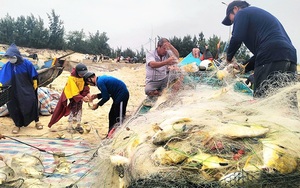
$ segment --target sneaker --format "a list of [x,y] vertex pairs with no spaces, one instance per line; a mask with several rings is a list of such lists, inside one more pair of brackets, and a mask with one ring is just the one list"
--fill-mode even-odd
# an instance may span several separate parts
[[81,134],[85,133],[84,132],[84,130],[80,125],[76,127],[75,130]]
[[35,127],[38,131],[39,130],[43,129],[43,125],[39,122],[38,121],[35,125]]
[[20,127],[14,127],[12,131],[13,134],[18,134],[20,131]]

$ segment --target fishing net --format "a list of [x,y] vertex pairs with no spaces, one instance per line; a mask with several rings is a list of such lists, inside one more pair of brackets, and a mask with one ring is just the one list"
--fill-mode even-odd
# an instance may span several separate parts
[[[298,98],[299,82],[288,79],[285,84],[281,83],[285,78],[284,74],[277,81],[285,87],[274,87],[274,91],[268,86],[268,98],[255,99],[246,92],[251,91],[244,83],[241,75],[218,78],[216,68],[209,71],[186,72],[182,73],[172,72],[173,76],[180,78],[168,84],[168,90],[161,96],[157,98],[153,106],[149,107],[145,113],[138,112],[127,118],[121,126],[117,126],[112,138],[101,140],[92,146],[83,145],[80,141],[64,143],[64,140],[48,140],[46,144],[41,140],[28,139],[24,142],[40,147],[44,146],[57,154],[64,151],[64,155],[58,155],[66,160],[70,166],[70,173],[63,174],[53,170],[57,167],[54,156],[42,152],[41,156],[43,175],[40,182],[31,185],[37,187],[98,187],[159,188],[178,187],[182,188],[195,187],[203,188],[218,187],[265,187],[269,188],[282,187],[300,187],[300,140]],[[28,177],[5,181],[0,187],[28,187]],[[9,152],[13,146],[8,143],[2,146],[0,153]],[[91,133],[99,134],[92,128]],[[18,147],[20,152],[25,148]],[[274,80],[269,82],[274,84]],[[7,138],[5,142],[10,142]]]
[[99,167],[95,160],[97,157],[97,147],[94,148],[86,143],[74,140],[30,138],[22,138],[16,139],[13,138],[9,139],[1,140],[0,153],[2,160],[0,160],[0,187],[18,187],[22,188],[31,187],[41,188],[44,187],[96,187],[94,180],[98,173]]
[[269,96],[273,94],[280,88],[281,88],[285,87],[289,85],[293,85],[298,81],[297,76],[293,73],[284,73],[276,71],[277,72],[274,72],[268,76],[268,79],[263,81],[257,91],[256,94],[258,97],[262,97]]
[[[156,103],[145,113],[137,113],[128,119],[122,126],[117,128],[112,139],[106,140],[105,149],[99,148],[99,153],[103,154],[101,158],[98,183],[104,187],[128,187],[132,188],[145,187],[197,187],[201,188],[214,187],[298,187],[300,183],[300,174],[299,159],[300,147],[299,112],[295,105],[297,101],[297,92],[300,88],[299,83],[294,80],[285,80],[283,73],[280,80],[276,78],[279,83],[284,82],[281,88],[275,85],[273,90],[269,87],[267,88],[269,97],[262,99],[255,99],[243,90],[251,91],[242,81],[242,76],[235,76],[220,80],[216,75],[217,70],[188,73],[173,73],[180,79],[169,83],[169,90],[157,99]],[[274,80],[269,82],[274,84]]]

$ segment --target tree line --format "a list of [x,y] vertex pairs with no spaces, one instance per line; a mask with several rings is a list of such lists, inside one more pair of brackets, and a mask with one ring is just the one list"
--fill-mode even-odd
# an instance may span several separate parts
[[[49,20],[48,27],[45,27],[44,21],[39,17],[35,17],[34,15],[17,17],[16,19],[7,14],[5,17],[0,19],[0,44],[8,44],[15,43],[19,46],[31,48],[59,50],[71,50],[79,53],[100,55],[101,54],[114,58],[119,56],[128,57],[136,57],[141,61],[145,56],[145,50],[142,46],[140,50],[135,51],[129,48],[123,50],[120,48],[114,49],[109,46],[108,42],[109,38],[106,32],[99,32],[99,30],[95,33],[89,33],[87,36],[83,30],[77,31],[71,31],[66,33],[64,26],[64,23],[53,9],[47,16]],[[196,47],[203,47],[207,46],[212,53],[213,57],[217,58],[226,50],[227,42],[221,41],[221,38],[214,35],[206,40],[202,31],[196,36],[187,35],[182,38],[174,36],[175,37],[169,39],[172,44],[179,52],[181,57],[185,57]],[[249,54],[246,47],[242,46],[235,57],[238,59],[245,60],[249,59]]]

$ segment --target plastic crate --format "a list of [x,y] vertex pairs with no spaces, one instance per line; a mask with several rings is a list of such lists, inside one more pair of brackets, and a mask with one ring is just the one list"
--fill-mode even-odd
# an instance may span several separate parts
[[10,99],[11,94],[10,89],[11,91],[11,86],[0,86],[0,106],[1,106],[7,103]]

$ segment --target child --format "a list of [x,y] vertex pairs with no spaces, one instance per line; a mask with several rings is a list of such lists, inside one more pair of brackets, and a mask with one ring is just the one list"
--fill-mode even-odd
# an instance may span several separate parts
[[[75,132],[72,124],[76,124],[75,130],[82,134],[84,131],[81,126],[82,108],[83,101],[88,103],[89,99],[88,97],[89,93],[89,86],[85,84],[83,77],[86,72],[87,74],[87,68],[84,64],[80,63],[72,70],[71,75],[70,75],[62,93],[59,101],[54,111],[50,121],[47,127],[50,127],[57,122],[64,116],[69,116],[68,121],[69,122],[68,131],[73,134]],[[67,104],[68,102],[69,100],[69,104]]]

